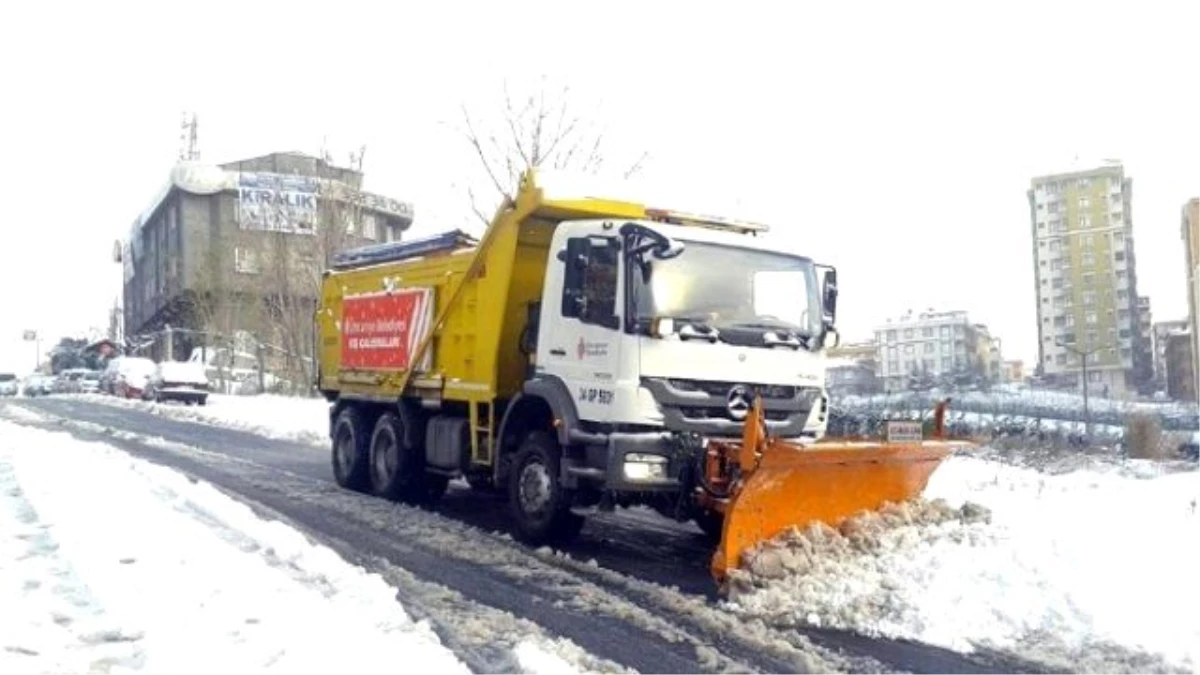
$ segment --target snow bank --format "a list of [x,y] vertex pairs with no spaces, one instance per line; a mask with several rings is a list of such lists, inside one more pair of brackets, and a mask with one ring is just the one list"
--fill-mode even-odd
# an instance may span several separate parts
[[272,438],[324,444],[328,443],[329,417],[329,403],[321,398],[304,398],[265,394],[246,396],[210,394],[206,406],[189,406],[173,402],[156,403],[97,394],[73,394],[66,397],[114,406],[140,410],[170,418],[218,425],[253,432]]
[[[1200,473],[1157,473],[1148,466],[1104,473],[1082,471],[1057,476],[973,458],[955,456],[938,469],[925,495],[935,503],[902,508],[844,525],[840,531],[820,527],[783,536],[751,560],[752,572],[730,598],[730,609],[747,617],[761,617],[774,624],[815,624],[925,641],[965,652],[983,646],[1016,652],[1072,670],[1193,669],[1200,665],[1200,582],[1194,570],[1200,555]],[[970,506],[968,500],[985,505],[984,511]],[[1162,656],[1160,661],[1137,652]]]
[[0,607],[0,672],[85,672],[120,667],[170,673],[340,671],[371,670],[383,663],[400,663],[417,670],[469,672],[423,622],[413,622],[395,599],[395,591],[380,578],[346,563],[331,550],[311,544],[301,533],[283,524],[258,518],[247,506],[171,470],[136,459],[106,445],[76,441],[66,434],[43,432],[0,421]]

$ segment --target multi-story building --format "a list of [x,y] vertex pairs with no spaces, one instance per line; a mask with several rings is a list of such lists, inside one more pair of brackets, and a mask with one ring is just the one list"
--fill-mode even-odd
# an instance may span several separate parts
[[1000,338],[992,336],[986,325],[976,323],[974,327],[979,337],[977,341],[978,359],[982,364],[983,373],[988,382],[1001,382],[1003,378],[1003,369],[1002,342]]
[[169,341],[155,340],[151,356],[185,358],[193,345],[247,333],[302,360],[311,356],[311,316],[323,270],[334,252],[366,243],[398,240],[414,219],[412,205],[361,190],[363,174],[357,170],[333,166],[324,160],[298,153],[279,153],[220,165],[185,162],[177,164],[147,210],[136,219],[117,256],[124,269],[123,327],[130,341],[172,327]]
[[1167,370],[1166,349],[1168,336],[1179,333],[1189,332],[1189,323],[1187,319],[1181,320],[1161,321],[1153,324],[1152,330],[1154,383],[1157,390],[1165,390],[1167,378]]
[[1039,348],[1038,373],[1048,382],[1082,389],[1082,359],[1087,357],[1089,386],[1098,393],[1107,392],[1112,396],[1128,396],[1138,389],[1139,350],[1143,350],[1138,310],[1138,298],[1131,211],[1132,181],[1118,162],[1097,168],[1034,178],[1027,193],[1030,212]]
[[1153,367],[1153,321],[1150,298],[1146,296],[1138,296],[1138,335],[1139,339],[1134,353],[1135,377],[1140,393],[1147,394],[1151,393],[1154,372]]
[[1175,400],[1184,401],[1197,401],[1195,366],[1191,357],[1193,338],[1189,331],[1179,331],[1168,335],[1165,339],[1166,389],[1168,396]]
[[[1192,336],[1192,363],[1196,376],[1200,378],[1200,304],[1200,198],[1192,198],[1182,208],[1181,236],[1184,246],[1187,285],[1189,331]],[[1195,383],[1195,390],[1200,392],[1200,379]]]
[[896,391],[918,386],[932,386],[940,382],[963,384],[991,381],[991,355],[994,341],[984,326],[971,322],[965,311],[936,312],[931,310],[917,314],[911,311],[876,328],[876,341],[878,374],[886,391]]
[[1020,383],[1025,380],[1024,363],[1022,360],[1006,360],[1003,365],[1004,371],[1002,381],[1005,383]]
[[876,360],[877,347],[874,342],[843,344],[829,350],[829,362],[826,372],[826,385],[833,395],[844,394],[862,395],[876,393],[880,388],[877,374],[878,366]]

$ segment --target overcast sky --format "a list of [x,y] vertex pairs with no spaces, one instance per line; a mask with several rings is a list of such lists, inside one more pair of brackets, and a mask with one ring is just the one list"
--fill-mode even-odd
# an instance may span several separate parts
[[874,326],[908,308],[965,309],[1004,340],[1006,356],[1033,361],[1037,352],[1027,190],[1031,177],[1118,157],[1131,177],[1139,291],[1151,297],[1155,320],[1187,316],[1179,208],[1200,190],[1199,4],[1195,3],[944,3],[456,3],[402,3],[118,2],[104,3],[7,3],[0,21],[0,138],[5,206],[0,277],[6,302],[0,318],[0,367],[29,369],[33,347],[19,342],[23,328],[37,328],[50,339],[106,325],[106,312],[120,292],[120,268],[111,262],[111,247],[161,187],[178,152],[181,111],[198,113],[201,157],[217,163],[286,149],[318,153],[324,143],[339,160],[364,144],[367,188],[415,203],[419,233],[460,226],[469,211],[463,188],[476,167],[452,124],[464,102],[478,115],[498,117],[499,83],[527,90],[542,75],[570,83],[581,111],[606,128],[615,162],[648,150],[643,180],[697,195],[724,211],[770,222],[782,245],[840,268],[842,333],[849,339],[868,337]]

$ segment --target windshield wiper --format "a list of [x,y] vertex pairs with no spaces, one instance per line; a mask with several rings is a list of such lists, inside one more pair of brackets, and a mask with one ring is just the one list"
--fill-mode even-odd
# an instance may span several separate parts
[[748,321],[730,323],[728,327],[757,330],[764,330],[763,341],[768,347],[781,346],[786,346],[794,348],[811,348],[813,336],[800,330],[796,325],[782,321]]

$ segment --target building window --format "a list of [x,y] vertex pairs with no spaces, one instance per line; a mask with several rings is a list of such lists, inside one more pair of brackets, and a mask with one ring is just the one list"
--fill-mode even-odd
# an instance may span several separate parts
[[924,345],[924,353],[933,353],[935,350],[935,344],[932,342],[926,342]]
[[1096,291],[1084,291],[1081,295],[1081,302],[1086,306],[1090,306],[1095,304],[1096,300]]
[[379,240],[378,225],[378,221],[374,213],[364,213],[362,217],[362,236],[366,239],[373,241]]
[[1061,277],[1057,277],[1052,280],[1051,287],[1057,290],[1063,288],[1064,284],[1064,279]]
[[1082,209],[1086,209],[1090,207],[1090,202],[1089,197],[1085,195],[1079,197],[1079,207]]
[[[1094,254],[1090,251],[1085,251],[1081,257],[1081,263],[1082,265],[1090,267],[1095,265],[1095,258]],[[1085,275],[1085,280],[1089,275]],[[1085,283],[1091,283],[1086,281],[1085,281]]]
[[1057,214],[1059,210],[1058,206],[1059,206],[1058,202],[1050,202],[1047,206],[1046,210],[1050,214]]
[[923,337],[933,337],[934,331],[932,327],[925,327],[922,332]]
[[234,250],[235,256],[235,271],[244,274],[259,274],[261,270],[259,261],[255,251],[238,247]]
[[1098,317],[1096,312],[1090,311],[1086,313],[1085,318],[1087,324],[1092,325],[1096,324],[1098,321]]
[[904,347],[904,353],[906,356],[911,355],[915,352],[912,344],[905,344]]
[[895,330],[887,330],[887,340],[890,344],[896,342],[897,335]]
[[913,331],[914,330],[910,328],[904,330],[904,337],[907,341],[908,340],[912,339],[914,335]]
[[1077,187],[1082,190],[1090,188],[1090,179],[1086,178],[1080,178],[1077,182]]
[[1114,261],[1120,262],[1125,260],[1125,253],[1122,251],[1117,251],[1114,255]]
[[[1066,354],[1060,353],[1055,356],[1055,361],[1057,365],[1064,365],[1066,361]],[[1051,356],[1047,356],[1047,360],[1049,360]]]
[[1085,214],[1080,214],[1078,218],[1079,228],[1084,229],[1091,227],[1090,217]]

